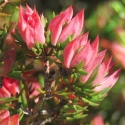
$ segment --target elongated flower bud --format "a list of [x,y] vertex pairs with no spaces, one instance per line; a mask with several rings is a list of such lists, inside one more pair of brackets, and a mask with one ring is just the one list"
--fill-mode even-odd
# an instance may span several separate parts
[[20,6],[19,17],[18,24],[18,28],[19,32],[23,39],[26,43],[27,47],[30,49],[35,46],[36,42],[38,42],[42,44],[44,44],[45,43],[44,28],[40,20],[40,18],[37,12],[35,6],[33,11],[27,4],[26,6],[26,10],[23,9],[21,5]]

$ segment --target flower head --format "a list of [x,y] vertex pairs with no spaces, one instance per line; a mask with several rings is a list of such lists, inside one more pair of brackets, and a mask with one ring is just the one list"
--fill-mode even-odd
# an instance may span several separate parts
[[84,15],[84,10],[83,10],[77,14],[73,19],[72,17],[73,13],[72,6],[70,6],[70,7],[66,9],[66,10],[62,12],[57,16],[53,18],[48,27],[48,28],[51,32],[51,41],[53,46],[54,44],[54,46],[59,42],[63,42],[71,35],[73,35],[73,38],[75,38],[80,35],[81,32],[83,27]]
[[117,61],[117,62],[121,64],[124,69],[125,67],[125,59],[124,61],[125,53],[125,47],[115,42],[111,44],[111,51],[114,57]]
[[19,114],[14,115],[11,117],[10,118],[10,114],[8,110],[0,110],[0,125],[19,125]]
[[27,4],[26,6],[26,10],[23,9],[21,5],[20,6],[19,16],[18,25],[18,29],[20,33],[20,34],[25,42],[26,42],[27,47],[30,49],[35,46],[36,42],[38,42],[42,44],[44,44],[45,43],[44,28],[40,20],[40,18],[37,12],[35,6],[33,11]]
[[99,115],[95,116],[92,120],[91,125],[104,125],[104,122],[101,116]]
[[[83,35],[74,39],[74,40],[69,43],[68,43],[63,52],[64,62],[64,66],[65,64],[66,68],[74,67],[75,66],[83,60],[82,58],[78,58],[77,62],[78,61],[77,63],[75,59],[76,57],[77,59],[76,55],[77,57],[77,52],[80,48],[85,46],[87,42],[88,38],[88,33],[87,33]],[[83,55],[82,53],[81,57]]]
[[8,77],[4,77],[6,78],[3,78],[2,83],[2,87],[0,89],[0,96],[1,98],[6,97],[10,97],[11,95],[15,96],[17,92],[18,94],[19,92],[19,88],[18,81],[14,79]]
[[119,73],[120,73],[120,69],[109,75],[108,74],[109,70],[110,72],[110,66],[111,58],[108,60],[104,62],[103,63],[103,59],[105,55],[106,50],[102,51],[103,52],[98,52],[99,39],[97,36],[96,38],[91,45],[90,42],[88,39],[88,33],[85,34],[76,38],[70,42],[68,43],[63,52],[63,57],[64,61],[63,62],[65,67],[68,68],[74,68],[82,62],[83,63],[82,70],[84,70],[89,74],[85,75],[81,75],[80,80],[81,82],[86,83],[93,75],[94,73],[95,77],[92,82],[92,85],[95,86],[94,91],[100,91],[104,89],[110,87],[111,89],[118,79]]

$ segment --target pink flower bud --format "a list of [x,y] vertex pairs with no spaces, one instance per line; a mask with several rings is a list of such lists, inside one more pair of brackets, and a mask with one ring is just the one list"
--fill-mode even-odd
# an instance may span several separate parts
[[6,97],[10,97],[11,95],[15,96],[17,92],[18,94],[19,92],[19,88],[18,81],[14,79],[7,77],[3,79],[2,82],[2,88],[0,88],[0,98]]
[[9,125],[10,115],[9,111],[5,110],[0,110],[0,125]]
[[19,125],[19,114],[14,115],[11,117],[10,118],[10,114],[8,110],[0,110],[0,125]]
[[70,7],[66,9],[66,10],[62,12],[58,15],[52,19],[48,27],[48,28],[51,32],[51,37],[52,45],[54,45],[54,47],[57,43],[60,35],[62,31],[63,25],[70,22],[71,18],[72,18],[73,12],[71,5]]
[[[80,63],[80,61],[84,60],[81,58],[78,59],[78,62],[74,61],[76,59],[74,59],[77,54],[77,52],[80,48],[81,46],[82,48],[86,45],[88,38],[88,33],[87,33],[83,35],[74,39],[74,40],[69,43],[68,43],[63,52],[64,62],[64,66],[65,64],[66,68],[74,67],[75,66],[79,63]],[[81,54],[80,56],[82,56]]]
[[104,122],[101,116],[99,115],[97,116],[95,116],[92,120],[91,125],[104,125]]
[[[11,93],[4,87],[6,86],[2,86],[2,88],[0,88],[0,98],[9,97],[11,97]],[[2,102],[0,102],[0,103],[4,103]]]
[[20,34],[25,42],[26,42],[28,48],[31,49],[35,46],[36,42],[38,42],[42,44],[44,44],[45,43],[44,28],[40,20],[40,18],[37,12],[35,6],[33,11],[27,4],[26,6],[26,10],[23,9],[21,5],[20,6],[19,16],[18,25],[18,29],[20,33]]
[[74,18],[72,18],[73,12],[71,5],[70,7],[58,15],[54,18],[53,18],[48,27],[48,28],[51,32],[51,37],[52,45],[54,45],[54,46],[59,42],[63,42],[71,35],[73,35],[73,39],[74,39],[78,36],[79,36],[81,32],[83,27],[84,15],[84,10],[83,10],[77,14]]
[[4,85],[9,92],[10,93],[14,96],[17,94],[15,93],[19,93],[19,85],[18,81],[12,78],[6,77],[5,79],[4,77],[3,83],[3,87]]
[[15,114],[17,115],[13,115],[10,119],[10,123],[8,124],[13,125],[19,125],[19,114]]
[[111,45],[111,51],[114,57],[117,61],[118,63],[122,65],[123,68],[125,68],[125,47],[115,42],[114,41]]
[[39,93],[37,89],[39,88],[40,90],[41,86],[40,83],[36,82],[33,82],[29,84],[29,89],[30,93],[29,98],[33,98],[36,97],[38,98],[36,98],[34,100],[35,103],[37,103],[39,99],[40,98],[36,96],[40,95],[39,94]]
[[84,10],[81,11],[73,18],[72,19],[64,28],[62,31],[62,33],[61,33],[58,41],[61,42],[65,41],[68,37],[68,36],[73,35],[73,38],[75,38],[80,35],[81,32],[83,27],[84,19]]
[[88,42],[88,33],[85,34],[74,39],[74,40],[67,44],[68,45],[64,48],[63,55],[63,59],[64,65],[66,68],[70,68],[75,67],[81,62],[83,62],[83,66],[82,69],[86,71],[89,74],[85,75],[81,75],[80,80],[81,82],[85,83],[90,79],[94,72],[96,74],[95,79],[93,79],[92,84],[95,88],[93,90],[97,92],[101,91],[109,87],[109,88],[113,87],[118,79],[119,74],[121,69],[118,70],[109,75],[108,74],[111,67],[110,66],[111,58],[105,62],[102,62],[106,52],[106,50],[103,51],[98,53],[98,49],[99,41],[98,37],[96,38],[92,44],[91,45],[89,40]]
[[118,80],[121,69],[119,69],[110,75],[102,79],[98,86],[94,88],[94,91],[99,92],[109,87],[110,88],[112,88],[115,84],[117,81]]

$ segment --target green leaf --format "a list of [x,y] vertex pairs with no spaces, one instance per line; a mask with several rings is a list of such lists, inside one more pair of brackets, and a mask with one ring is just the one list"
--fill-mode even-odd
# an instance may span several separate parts
[[65,83],[69,84],[67,83],[69,83],[69,79],[68,78],[64,78]]
[[81,88],[77,87],[74,85],[72,86],[75,91],[77,92],[81,92]]
[[17,27],[15,30],[15,34],[11,33],[12,36],[17,40],[26,45],[26,44],[22,38],[19,32],[18,31]]
[[75,116],[74,114],[72,118],[75,119],[81,119],[87,116],[87,114],[76,114]]
[[97,103],[101,102],[103,99],[104,98],[99,98],[98,96],[94,96],[89,100],[96,103]]
[[88,111],[87,107],[88,108],[87,106],[84,107],[77,105],[74,106],[78,109],[76,110],[84,111]]
[[108,87],[104,89],[99,93],[104,94],[106,93],[112,88]]
[[55,92],[55,94],[64,96],[68,96],[75,93],[76,92],[67,92],[68,88],[65,88],[65,89]]
[[89,111],[87,109],[87,105],[86,107],[82,107],[78,105],[73,105],[73,110],[74,108],[75,113],[86,111]]
[[48,106],[50,107],[54,107],[56,105],[54,100],[55,99],[51,98],[47,100],[46,101]]
[[0,104],[3,103],[9,102],[17,100],[17,98],[13,97],[9,97],[5,98],[0,98]]
[[56,15],[54,11],[53,10],[52,17],[53,19]]
[[71,108],[72,110],[72,106],[66,105],[61,109],[62,114],[63,113],[68,112]]
[[76,80],[78,77],[78,73],[73,73],[73,76]]
[[37,91],[41,93],[41,94],[45,94],[46,92],[43,90],[39,88],[37,88]]
[[78,110],[76,106],[74,105],[73,104],[73,108],[76,113],[78,112]]
[[65,50],[64,49],[69,42],[73,39],[74,35],[70,35],[66,40],[60,43],[59,42],[59,46],[57,43],[57,47],[61,50]]
[[36,48],[38,48],[39,50],[40,46],[40,45],[38,41],[34,42],[37,44],[35,44]]
[[69,88],[65,88],[61,90],[54,93],[59,95],[67,91],[68,89]]
[[38,80],[39,82],[42,86],[43,89],[44,87],[44,78],[43,74],[41,74],[38,76]]
[[94,91],[90,88],[91,89],[82,87],[82,90],[86,92],[87,93],[93,93]]
[[20,71],[11,71],[8,73],[8,77],[9,76],[16,79],[21,80],[22,78],[22,72]]
[[35,47],[36,48],[32,47],[32,51],[37,55],[40,55],[42,53],[42,49],[40,47],[39,49]]
[[75,67],[78,69],[82,69],[84,64],[84,62],[82,61]]
[[62,52],[58,51],[56,55],[58,59],[62,62],[63,61],[63,57]]
[[59,116],[61,117],[66,117],[72,115],[72,113],[64,113]]
[[11,71],[15,71],[18,67],[19,65],[17,61],[16,61],[13,66],[11,70]]
[[51,33],[50,30],[47,30],[46,35],[46,43],[49,45],[51,45],[51,43],[50,40],[51,42],[50,37]]
[[21,91],[22,89],[21,97],[20,95],[19,99],[22,104],[22,108],[26,109],[28,107],[26,95],[26,92],[24,88],[25,88],[23,83],[21,81],[20,86]]
[[67,92],[58,94],[59,95],[65,96],[65,98],[70,95],[75,93],[73,92]]
[[98,92],[96,92],[89,95],[91,96],[90,101],[95,102],[101,102],[104,98],[105,96],[106,98],[106,94],[102,94]]
[[87,75],[88,73],[84,70],[82,69],[78,69],[78,73],[82,75]]
[[20,114],[19,121],[21,121],[24,115],[24,113],[22,112],[18,113]]
[[79,119],[85,118],[87,115],[88,114],[76,114],[78,115],[74,115],[70,117],[66,117],[66,120],[69,121],[73,121]]
[[79,99],[80,98],[76,98],[72,100],[73,105],[74,104],[78,103]]
[[99,104],[92,102],[85,98],[82,98],[82,101],[87,103],[91,106],[98,106]]

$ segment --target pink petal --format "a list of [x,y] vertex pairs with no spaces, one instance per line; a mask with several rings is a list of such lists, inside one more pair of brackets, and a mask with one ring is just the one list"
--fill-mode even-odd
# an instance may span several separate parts
[[30,15],[34,12],[33,11],[28,5],[27,3],[26,6],[26,14]]
[[77,50],[78,49],[87,43],[88,37],[88,33],[87,33],[83,35],[78,37],[69,43],[68,44],[65,48],[63,52],[64,60],[64,64],[68,69],[70,67],[70,63],[71,63],[73,57]]
[[112,88],[115,84],[117,81],[118,80],[121,69],[119,69],[116,71],[111,75],[103,79],[103,81],[99,84],[101,85],[96,87],[95,86],[94,91],[98,92],[103,90],[108,87]]
[[19,92],[19,88],[18,81],[14,79],[10,78],[6,77],[8,78],[4,78],[3,83],[4,81],[3,86],[5,86],[8,91],[13,95],[15,96],[17,92],[18,94]]
[[98,52],[99,40],[98,35],[91,45],[91,52],[90,63],[89,61],[88,65],[91,65],[91,61],[92,63],[96,57]]
[[27,24],[26,23],[25,18],[24,20],[25,16],[25,11],[20,4],[19,18],[18,21],[18,29],[21,34],[22,34],[22,31],[24,31],[26,27]]
[[83,27],[84,19],[84,10],[83,10],[75,16],[66,26],[63,30],[62,33],[61,33],[58,41],[61,42],[65,41],[70,35],[74,35],[74,39],[75,38],[79,35],[80,35],[81,32]]
[[10,119],[10,124],[13,125],[19,125],[19,114],[15,114],[17,115],[13,115]]
[[92,125],[104,125],[104,122],[101,116],[99,115],[97,116],[96,116],[92,119],[91,124]]
[[91,61],[91,64],[89,64],[84,68],[83,66],[83,68],[87,73],[88,71],[88,75],[84,76],[81,76],[80,80],[83,82],[86,82],[89,78],[93,71],[102,61],[105,55],[106,50],[103,51],[99,53],[98,54],[92,63]]
[[34,39],[35,43],[36,41],[41,43],[44,44],[45,42],[44,29],[44,28],[41,21],[37,11],[36,12],[36,8],[34,5],[34,11],[32,15],[32,19],[33,18],[35,22],[34,33]]
[[75,55],[71,63],[71,67],[76,67],[74,66],[78,65],[82,60],[84,63],[85,66],[90,60],[91,54],[91,50],[90,43],[89,41],[86,46],[85,44],[85,47],[79,52],[77,52],[79,53]]
[[45,39],[44,32],[44,28],[39,19],[39,22],[35,24],[34,33],[34,35],[35,39],[34,37],[35,41],[37,41],[43,44],[45,43]]
[[[23,38],[26,43],[28,48],[31,49],[32,49],[32,46],[33,48],[35,43],[34,42],[34,31],[28,24],[27,26],[24,32],[23,33],[24,38],[23,36]],[[30,36],[30,37],[29,38],[29,36]]]
[[[36,90],[39,88],[41,88],[40,83],[36,82],[32,82],[34,83],[30,83],[32,84],[30,88],[32,92],[30,95],[30,98],[33,98],[38,96],[39,94],[40,93]],[[35,98],[34,102],[37,103],[39,99],[39,97],[37,98]]]
[[62,31],[62,28],[64,24],[70,22],[71,19],[73,14],[72,6],[71,6],[66,9],[66,10],[62,12],[58,15],[52,19],[48,27],[49,30],[50,28],[51,33],[51,37],[52,45],[54,45],[54,47],[57,43],[59,37]]
[[99,68],[97,76],[93,83],[93,85],[95,85],[99,84],[104,77],[105,77],[106,73],[108,73],[110,63],[112,58],[109,59],[101,64]]
[[112,46],[111,44],[111,49],[112,53],[115,58],[123,67],[124,69],[125,67],[125,57],[124,59],[125,55],[125,47],[117,43],[113,42]]
[[7,116],[8,118],[10,114],[8,110],[0,110],[0,121],[3,119],[7,118]]
[[10,117],[9,116],[5,118],[0,120],[0,125],[11,125],[9,123]]
[[0,87],[0,98],[9,97],[12,95],[10,93],[3,85],[1,89]]

